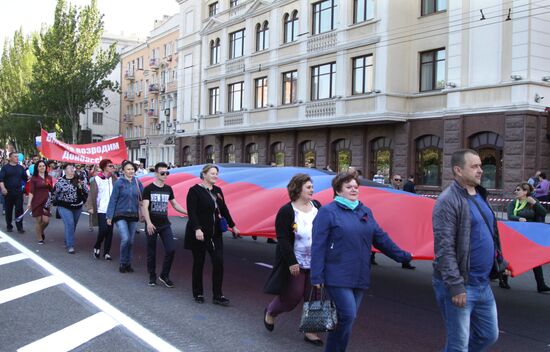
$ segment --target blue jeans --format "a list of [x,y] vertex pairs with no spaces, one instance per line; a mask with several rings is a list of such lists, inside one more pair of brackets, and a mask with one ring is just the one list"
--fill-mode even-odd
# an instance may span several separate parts
[[118,230],[121,238],[120,253],[120,264],[130,264],[132,257],[132,248],[137,225],[137,221],[118,220],[115,223]]
[[441,311],[446,328],[446,344],[444,350],[445,352],[466,351],[473,352],[485,350],[497,341],[499,333],[496,303],[490,285],[474,286],[466,285],[466,306],[463,308],[459,308],[452,303],[452,298],[443,281],[433,278],[433,285],[437,303]]
[[326,289],[330,297],[334,302],[336,306],[338,318],[338,325],[336,330],[329,333],[326,342],[325,352],[342,352],[346,350],[349,340],[353,324],[356,318],[360,304],[364,296],[365,290],[361,289],[345,288],[341,287],[325,286]]
[[77,224],[82,211],[81,208],[75,209],[71,209],[65,208],[61,206],[57,208],[60,216],[64,224],[65,234],[65,244],[67,248],[74,248],[74,237]]

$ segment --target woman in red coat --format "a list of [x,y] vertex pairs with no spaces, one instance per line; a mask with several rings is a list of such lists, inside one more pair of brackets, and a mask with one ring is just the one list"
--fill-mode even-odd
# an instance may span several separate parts
[[41,160],[36,163],[30,182],[29,200],[27,208],[32,212],[32,216],[36,219],[36,235],[38,240],[38,244],[44,244],[45,237],[44,230],[49,225],[50,211],[49,197],[53,186],[52,178],[48,175],[45,162]]

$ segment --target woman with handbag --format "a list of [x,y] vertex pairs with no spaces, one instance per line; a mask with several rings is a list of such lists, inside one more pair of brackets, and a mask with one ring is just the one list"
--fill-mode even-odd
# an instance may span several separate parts
[[[299,304],[301,300],[308,301],[312,288],[310,282],[310,273],[312,230],[313,222],[321,205],[318,201],[313,200],[313,184],[311,178],[308,174],[299,173],[292,177],[287,186],[290,202],[279,209],[275,222],[277,241],[275,264],[264,288],[264,292],[277,295],[264,310],[264,325],[268,331],[273,331],[275,318],[281,313],[291,311]],[[314,333],[305,333],[304,340],[318,346],[323,344],[322,340]]]
[[27,209],[31,211],[32,215],[36,221],[36,235],[38,240],[38,244],[44,244],[45,237],[44,230],[48,225],[51,214],[49,201],[51,192],[53,188],[53,180],[48,174],[46,165],[44,161],[40,160],[35,165],[32,176],[29,183],[30,187],[28,203]]
[[106,212],[106,221],[107,225],[115,224],[121,238],[119,271],[122,273],[132,273],[134,271],[131,265],[132,255],[132,248],[137,225],[140,220],[140,211],[143,188],[142,184],[134,176],[136,168],[132,162],[126,160],[122,164],[122,168],[123,176],[118,179],[114,184],[113,189]]
[[63,221],[65,230],[65,244],[69,254],[75,254],[74,241],[74,236],[78,221],[81,214],[83,204],[87,199],[88,191],[87,187],[79,177],[75,174],[75,167],[73,163],[68,163],[63,166],[64,172],[64,176],[59,179],[54,188],[53,193],[53,197],[54,203],[57,207],[57,211]]
[[193,257],[192,282],[192,290],[194,298],[197,303],[204,303],[203,280],[203,270],[206,252],[210,255],[213,267],[212,277],[213,285],[213,303],[225,306],[229,305],[229,299],[222,294],[223,269],[223,243],[222,234],[231,227],[234,234],[239,235],[240,231],[235,226],[228,209],[221,188],[214,186],[218,179],[218,166],[211,164],[207,164],[202,168],[200,176],[202,182],[191,187],[187,195],[187,203],[188,219],[185,236],[184,247],[192,251]]
[[371,246],[375,246],[380,251],[401,264],[412,260],[411,254],[399,248],[380,227],[374,218],[371,210],[359,201],[359,180],[356,173],[343,172],[337,175],[332,181],[332,186],[335,198],[333,202],[320,208],[318,215],[315,219],[313,225],[312,257],[311,262],[311,283],[317,287],[324,286],[336,306],[338,318],[338,325],[336,329],[328,334],[325,351],[330,352],[346,350],[354,321],[364,295],[370,284],[370,266]]
[[[542,206],[538,200],[532,197],[533,191],[533,186],[528,183],[524,182],[517,185],[515,189],[515,200],[509,203],[507,211],[508,215],[508,220],[522,222],[535,222],[540,218],[543,222],[546,215],[546,209]],[[550,292],[550,287],[547,286],[544,280],[542,266],[533,267],[533,271],[537,285],[537,291],[540,293],[546,293]],[[499,287],[506,289],[510,289],[507,275],[503,275],[499,277]]]
[[99,165],[101,171],[96,175],[90,178],[90,190],[88,200],[86,206],[92,220],[92,225],[98,226],[98,232],[96,241],[93,250],[94,258],[100,259],[101,247],[103,243],[104,246],[103,256],[105,260],[111,260],[110,250],[112,242],[113,228],[112,224],[108,225],[106,219],[106,214],[111,195],[117,178],[114,174],[114,165],[110,159],[102,159]]

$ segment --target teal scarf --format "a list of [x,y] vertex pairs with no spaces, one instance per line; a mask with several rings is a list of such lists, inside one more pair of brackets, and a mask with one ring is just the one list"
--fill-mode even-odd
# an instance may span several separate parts
[[354,201],[349,200],[341,196],[337,196],[333,199],[337,202],[347,207],[352,210],[353,210],[359,205],[359,201],[358,200]]

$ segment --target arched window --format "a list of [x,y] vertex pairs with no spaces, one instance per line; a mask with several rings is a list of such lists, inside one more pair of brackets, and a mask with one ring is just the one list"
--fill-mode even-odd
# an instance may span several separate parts
[[298,10],[293,10],[292,14],[286,13],[283,17],[283,22],[284,34],[283,43],[289,43],[295,41],[297,37],[298,25]]
[[316,166],[316,162],[315,143],[310,140],[308,140],[301,143],[299,148],[300,152],[300,166],[315,168]]
[[205,147],[205,159],[206,163],[216,163],[214,147],[211,145],[209,145]]
[[426,135],[418,138],[416,141],[416,174],[418,178],[418,185],[441,186],[442,163],[442,151],[441,140],[438,136],[432,135]]
[[224,162],[229,163],[236,163],[236,161],[235,148],[233,144],[229,144],[224,147]]
[[258,152],[258,145],[255,143],[251,143],[246,146],[246,162],[252,164],[258,164],[259,153]]
[[191,149],[189,146],[185,146],[182,151],[182,160],[183,166],[191,166],[192,164],[192,160]]
[[371,168],[370,172],[371,174],[371,178],[380,171],[383,176],[384,174],[385,183],[389,183],[389,178],[392,173],[392,139],[384,137],[380,137],[375,139],[371,143]]
[[334,162],[336,167],[335,171],[340,172],[347,171],[351,165],[352,159],[352,155],[350,147],[350,141],[344,139],[340,139],[333,142]]
[[220,57],[221,53],[220,48],[220,40],[221,39],[217,38],[215,40],[211,40],[210,43],[210,64],[212,65],[220,63]]
[[285,148],[284,144],[280,142],[277,142],[272,144],[270,149],[271,151],[271,162],[276,164],[276,166],[280,167],[285,166]]
[[482,132],[471,136],[469,139],[469,145],[471,149],[476,150],[479,154],[482,164],[483,173],[481,183],[482,186],[489,189],[495,189],[502,188],[502,165],[504,140],[500,135],[493,132]]
[[261,51],[269,48],[269,26],[268,21],[264,21],[263,24],[258,23],[256,26],[256,51]]

